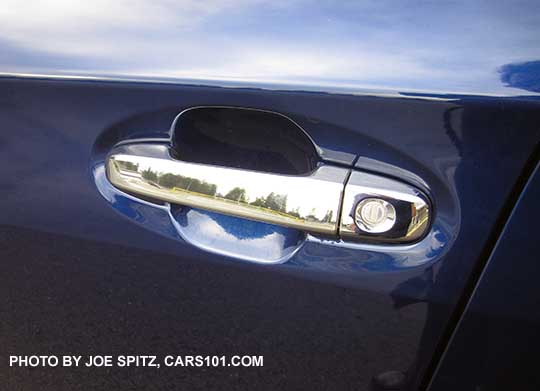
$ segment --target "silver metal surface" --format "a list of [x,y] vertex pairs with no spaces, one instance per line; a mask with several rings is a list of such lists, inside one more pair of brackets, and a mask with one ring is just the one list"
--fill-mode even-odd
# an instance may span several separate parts
[[150,199],[163,201],[293,228],[313,233],[342,238],[347,241],[387,243],[411,243],[423,237],[430,226],[430,208],[427,197],[414,187],[396,180],[353,170],[346,184],[348,169],[326,165],[320,166],[308,175],[291,176],[186,162],[172,158],[169,145],[159,143],[121,144],[107,157],[106,170],[109,181],[118,188],[132,194]]
[[[414,187],[398,181],[383,177],[358,171],[353,171],[345,188],[339,233],[343,240],[347,240],[386,243],[406,243],[415,241],[423,237],[429,228],[430,220],[430,209],[427,197]],[[379,204],[380,208],[376,208],[375,202]]]
[[389,231],[394,225],[396,221],[396,210],[392,204],[380,198],[365,198],[357,204],[355,212],[355,222],[359,229],[365,232],[374,233],[381,233]]
[[336,236],[338,232],[338,216],[343,189],[349,170],[325,165],[319,167],[307,176],[290,176],[186,162],[175,159],[171,156],[168,144],[134,144],[120,146],[113,150],[107,159],[106,165],[107,177],[114,186],[131,194],[258,221],[294,228],[313,233]]

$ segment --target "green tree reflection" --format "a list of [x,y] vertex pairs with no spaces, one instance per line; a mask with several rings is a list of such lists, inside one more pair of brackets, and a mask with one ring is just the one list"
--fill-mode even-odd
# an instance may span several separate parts
[[144,170],[141,174],[143,178],[149,181],[156,182],[157,184],[158,180],[158,176],[157,172],[152,171],[149,167],[148,169]]
[[242,203],[246,203],[248,198],[247,197],[246,193],[247,193],[245,189],[239,187],[235,187],[227,193],[227,194],[223,197],[230,200],[237,201]]
[[287,194],[282,194],[275,192],[270,192],[270,194],[259,196],[250,202],[249,194],[247,189],[239,186],[233,188],[226,192],[218,192],[218,185],[195,178],[174,173],[162,173],[153,170],[149,167],[144,169],[137,164],[124,161],[119,162],[115,162],[129,177],[137,179],[137,177],[152,186],[170,190],[174,192],[186,192],[209,196],[224,202],[229,202],[239,204],[243,206],[250,206],[255,207],[294,218],[325,223],[331,223],[335,217],[332,210],[328,210],[322,218],[318,218],[316,209],[312,208],[308,213],[301,213],[299,205],[293,205],[291,210],[287,210]]

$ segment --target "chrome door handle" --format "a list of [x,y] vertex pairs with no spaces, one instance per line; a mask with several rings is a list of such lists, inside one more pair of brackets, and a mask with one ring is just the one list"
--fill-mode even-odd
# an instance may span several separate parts
[[376,175],[329,165],[321,165],[309,174],[296,176],[276,174],[181,161],[172,157],[170,147],[165,144],[128,144],[117,147],[109,154],[106,164],[107,177],[114,186],[131,194],[262,222],[289,227],[312,233],[341,238],[346,240],[385,243],[409,243],[424,237],[430,225],[431,211],[427,197],[415,188],[402,182]]
[[114,149],[107,159],[106,168],[109,181],[118,188],[130,193],[172,203],[188,206],[320,234],[336,236],[338,232],[338,222],[342,194],[349,170],[342,168],[325,165],[320,166],[308,175],[302,176],[293,176],[259,172],[180,161],[173,158],[167,145],[159,144],[128,144]]

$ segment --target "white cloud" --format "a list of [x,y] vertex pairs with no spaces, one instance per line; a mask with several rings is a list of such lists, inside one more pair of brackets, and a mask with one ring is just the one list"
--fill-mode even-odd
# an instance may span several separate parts
[[[530,53],[540,53],[529,32],[536,31],[537,16],[522,17],[523,11],[513,9],[509,17],[506,10],[476,4],[466,6],[466,12],[457,14],[448,11],[456,5],[427,6],[421,9],[397,9],[384,3],[343,2],[340,6],[289,0],[159,0],[33,1],[5,0],[0,8],[0,39],[11,46],[37,55],[33,69],[6,68],[0,59],[0,72],[49,72],[40,65],[39,58],[57,58],[54,73],[93,75],[150,76],[195,79],[256,81],[295,84],[308,84],[391,85],[395,82],[405,84],[397,87],[413,87],[418,83],[436,88],[444,85],[467,89],[486,84],[495,85],[499,82],[496,69],[505,63],[530,60]],[[64,69],[58,70],[58,64],[65,60]],[[483,20],[473,19],[480,13]]]

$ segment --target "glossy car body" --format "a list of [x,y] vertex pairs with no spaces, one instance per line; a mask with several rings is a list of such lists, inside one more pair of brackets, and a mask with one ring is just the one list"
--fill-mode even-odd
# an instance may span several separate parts
[[[476,361],[464,359],[488,354],[484,344],[471,344],[482,331],[467,329],[472,310],[495,309],[503,321],[538,323],[535,247],[515,259],[524,246],[521,229],[532,247],[539,209],[526,193],[537,188],[538,176],[530,177],[538,159],[539,123],[540,13],[537,3],[487,4],[481,2],[396,4],[381,2],[371,4],[310,2],[184,2],[175,4],[157,2],[41,5],[29,2],[9,4],[2,13],[0,103],[2,162],[0,337],[3,355],[0,379],[10,389],[169,388],[216,389],[372,389],[398,377],[399,389],[444,389],[458,385],[466,389],[493,384],[490,376],[473,376]],[[198,106],[222,106],[268,110],[290,117],[310,136],[319,151],[320,162],[390,177],[420,188],[430,196],[435,212],[428,236],[412,245],[387,245],[326,240],[291,229],[188,208],[165,207],[123,193],[108,182],[104,170],[105,158],[118,143],[137,139],[170,140],[173,120],[183,110]],[[133,368],[8,368],[7,356],[30,354],[142,354],[265,355],[264,368]],[[501,343],[499,369],[515,355],[534,358],[534,350],[512,348],[513,334],[504,332],[489,344]],[[519,290],[502,297],[483,285],[490,273],[522,277],[500,289]],[[245,260],[247,254],[265,259],[287,254],[287,262],[267,266]],[[531,380],[516,383],[534,390],[539,376],[530,372]],[[489,361],[480,373],[489,375],[497,364]],[[531,331],[529,348],[539,339]],[[520,217],[524,207],[529,218]]]

